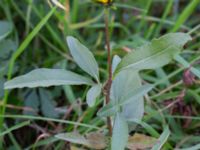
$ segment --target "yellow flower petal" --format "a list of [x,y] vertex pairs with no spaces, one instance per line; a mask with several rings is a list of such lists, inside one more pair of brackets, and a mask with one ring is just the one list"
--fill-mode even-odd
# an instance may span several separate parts
[[113,1],[111,0],[94,0],[97,2],[104,4],[109,4]]

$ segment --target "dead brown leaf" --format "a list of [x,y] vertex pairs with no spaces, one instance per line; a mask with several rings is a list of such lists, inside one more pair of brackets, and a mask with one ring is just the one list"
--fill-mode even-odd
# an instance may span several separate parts
[[145,150],[145,149],[153,147],[153,146],[157,141],[158,140],[152,137],[141,134],[136,133],[132,136],[130,136],[128,141],[127,148],[131,150]]
[[107,145],[107,139],[103,133],[95,132],[91,132],[93,133],[90,133],[86,135],[86,140],[87,138],[89,145],[87,146],[91,146],[89,147],[100,150],[101,149],[105,149]]

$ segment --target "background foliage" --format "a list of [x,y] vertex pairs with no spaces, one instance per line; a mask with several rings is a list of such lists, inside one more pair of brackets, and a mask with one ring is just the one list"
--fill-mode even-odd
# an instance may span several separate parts
[[[189,147],[198,149],[200,140],[199,135],[199,113],[200,95],[199,83],[200,69],[198,61],[200,57],[199,48],[200,45],[199,30],[200,7],[199,0],[134,0],[115,0],[116,9],[111,10],[110,25],[111,33],[112,55],[116,54],[122,57],[131,51],[150,41],[167,33],[179,31],[191,33],[193,38],[191,42],[184,47],[186,48],[181,54],[182,57],[178,57],[168,65],[155,70],[144,70],[139,73],[143,83],[149,83],[156,84],[156,88],[149,93],[145,98],[145,114],[143,119],[136,128],[135,132],[150,136],[156,138],[164,138],[160,140],[165,142],[167,134],[168,129],[163,127],[168,124],[171,131],[169,138],[163,149],[184,148]],[[103,10],[102,6],[86,0],[61,1],[67,10],[53,8],[53,4],[48,1],[32,0],[17,1],[13,0],[0,0],[0,95],[0,100],[7,95],[3,88],[3,84],[8,78],[24,74],[36,68],[52,68],[56,69],[60,68],[72,71],[88,77],[88,75],[77,66],[71,56],[66,41],[66,35],[73,35],[91,50],[97,60],[100,70],[100,76],[101,80],[106,80],[107,74],[107,68],[104,31],[103,16]],[[96,115],[98,110],[102,104],[103,99],[99,96],[98,104],[93,107],[87,107],[86,103],[87,91],[90,87],[85,85],[79,86],[70,86],[66,86],[35,89],[25,89],[12,90],[9,94],[8,101],[6,105],[6,113],[3,114],[2,108],[0,116],[5,118],[3,125],[5,129],[0,133],[0,137],[4,136],[6,142],[2,143],[4,148],[11,149],[33,148],[52,149],[64,149],[69,145],[67,142],[59,140],[53,135],[63,132],[69,132],[77,129],[81,133],[87,133],[93,130],[102,130],[106,128],[104,120]],[[196,68],[190,69],[196,77],[192,76],[189,70],[185,69],[191,66]],[[130,78],[130,83],[141,84],[131,81]],[[4,105],[2,99],[0,105]],[[8,67],[10,61],[12,66]],[[196,144],[196,147],[190,147]]]

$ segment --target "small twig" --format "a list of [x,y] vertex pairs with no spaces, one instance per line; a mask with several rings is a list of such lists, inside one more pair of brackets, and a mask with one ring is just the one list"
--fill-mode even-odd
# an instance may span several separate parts
[[[38,113],[37,111],[30,107],[24,107],[12,105],[11,104],[7,104],[5,105],[7,109],[8,108],[13,109],[26,111]],[[1,104],[0,102],[0,106],[3,106],[2,102]]]
[[46,129],[44,129],[36,124],[33,124],[28,126],[38,131],[39,132],[41,132],[43,134],[50,134],[48,133],[47,133]]
[[159,112],[163,112],[163,111],[168,109],[172,107],[177,103],[180,102],[180,99],[176,99],[176,100],[169,104],[165,107],[159,110]]
[[[84,118],[87,114],[89,112],[85,111],[82,116],[79,117],[77,121],[78,122],[80,123]],[[78,127],[77,124],[74,128],[74,131],[76,131]]]
[[[66,120],[69,116],[70,114],[73,110],[73,105],[70,105],[70,106],[67,110],[65,114],[62,119],[62,120]],[[57,126],[56,130],[55,128],[56,132],[63,130],[62,129],[62,123],[59,123]]]
[[172,107],[177,103],[181,101],[183,99],[185,95],[186,89],[184,88],[178,96],[177,99],[162,109],[158,111],[160,112],[164,112],[163,111]]
[[161,91],[157,94],[152,96],[151,98],[155,98],[162,95],[163,94],[164,94],[169,91],[178,86],[179,85],[181,85],[183,83],[182,80],[179,81],[173,84]]
[[[33,149],[35,149],[37,143],[42,139],[44,139],[51,136],[51,135],[47,133],[42,133],[44,134],[39,135],[36,140],[34,144]],[[47,143],[47,145],[48,145],[48,144]]]

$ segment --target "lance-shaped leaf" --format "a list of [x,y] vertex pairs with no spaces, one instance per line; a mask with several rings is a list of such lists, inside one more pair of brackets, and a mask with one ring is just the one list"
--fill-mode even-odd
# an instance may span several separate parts
[[181,33],[170,33],[166,35],[165,35],[158,39],[154,39],[150,44],[147,44],[126,55],[118,66],[116,72],[115,70],[116,73],[122,70],[130,68],[136,71],[147,69],[153,69],[161,67],[167,64],[173,59],[174,55],[178,54],[181,50],[182,48],[191,38],[189,34]]
[[[121,99],[127,92],[137,88],[141,87],[142,83],[141,78],[140,80],[139,74],[138,72],[130,69],[122,71],[118,74],[117,74],[113,81],[113,83],[111,89],[111,101],[114,103],[116,103],[121,100]],[[132,101],[133,102],[126,104],[128,105],[123,106],[122,111],[123,114],[127,120],[135,120],[133,119],[141,120],[143,116],[144,112],[144,100],[143,95],[136,100]],[[113,59],[113,72],[114,72],[118,64],[120,63],[121,59],[116,54]],[[111,115],[115,114],[118,109],[114,108],[112,110],[104,111],[104,113],[110,113],[110,115]],[[129,127],[134,127],[136,126],[132,126],[132,122]],[[107,109],[105,108],[110,106],[105,106],[104,109]]]
[[[107,105],[101,109],[98,113],[99,116],[104,117],[110,116],[111,114],[115,114],[117,110],[118,111],[120,107],[121,106],[125,106],[125,105],[135,101],[136,100],[142,96],[143,96],[149,92],[153,87],[153,85],[152,85],[148,84],[150,85],[145,85],[140,87],[140,88],[135,89],[129,92],[124,96],[121,99],[121,100],[116,103],[112,102],[112,101]],[[135,105],[137,105],[136,103]]]
[[89,49],[82,44],[76,39],[73,37],[69,36],[67,37],[67,41],[69,48],[70,52],[73,57],[75,61],[79,66],[82,69],[93,77],[98,81],[99,81],[99,76],[98,65],[93,55],[89,50]]
[[0,41],[6,37],[12,30],[12,24],[10,22],[4,21],[0,21]]
[[40,88],[39,90],[39,94],[41,103],[41,110],[43,115],[47,117],[54,118],[58,118],[58,114],[55,110],[55,108],[52,97],[50,92],[44,89]]
[[0,59],[5,59],[9,58],[11,53],[17,49],[17,46],[15,42],[9,39],[10,40],[4,40],[0,41]]
[[1,80],[0,78],[0,98],[2,98],[4,94],[4,90],[3,86],[5,81],[3,77]]
[[37,94],[36,90],[32,90],[25,98],[24,105],[25,107],[33,109],[31,110],[33,111],[27,110],[25,109],[23,112],[24,115],[37,115],[37,114],[39,110],[40,103],[39,96]]
[[116,114],[118,115],[116,115],[113,129],[113,133],[111,143],[111,150],[124,150],[127,144],[128,140],[128,135],[129,137],[128,130],[128,125],[124,117],[119,113]]
[[[141,95],[141,96],[134,100],[134,96],[133,97],[132,96],[133,100],[130,100],[131,102],[123,106],[122,112],[126,119],[129,120],[135,120],[133,119],[141,120],[144,114],[144,95]],[[131,70],[125,70],[121,72],[118,75],[122,77],[120,82],[118,82],[118,84],[123,83],[121,82],[128,83],[122,87],[120,87],[124,89],[124,90],[123,94],[121,91],[122,97],[123,98],[126,94],[126,93],[130,92],[130,93],[135,89],[140,88],[142,85],[142,81],[140,77],[138,72],[135,72]],[[118,76],[117,78],[116,76],[116,82],[117,80]],[[115,91],[115,93],[117,92],[119,91]],[[115,81],[114,79],[113,84]],[[118,86],[117,84],[116,86]]]
[[63,85],[80,85],[84,84],[89,85],[93,85],[93,82],[89,79],[87,78],[72,72],[61,69],[51,69],[41,68],[43,69],[38,69],[31,71],[31,72],[21,76],[15,78],[11,80],[6,82],[4,85],[4,89],[8,89],[19,88],[27,87],[31,88],[38,87],[45,87]]
[[92,86],[87,93],[86,97],[87,103],[90,107],[93,107],[95,105],[97,97],[100,95],[102,86],[100,85],[102,84],[98,84],[93,86]]
[[[111,89],[111,101],[108,105],[104,106],[98,114],[100,116],[112,116],[116,114],[119,110],[120,109],[116,107],[112,107],[115,104],[116,104],[123,99],[122,98],[129,92],[132,92],[133,90],[138,88],[142,86],[140,77],[139,76],[138,72],[135,72],[131,70],[126,70],[122,71],[118,74],[117,75],[113,81],[113,83]],[[133,98],[134,100],[127,104],[122,107],[122,113],[127,120],[135,120],[133,119],[141,120],[143,116],[144,112],[144,99],[142,94],[141,96],[136,99],[135,100],[133,95]],[[111,108],[113,109],[108,109]],[[129,123],[132,124],[134,123]]]

